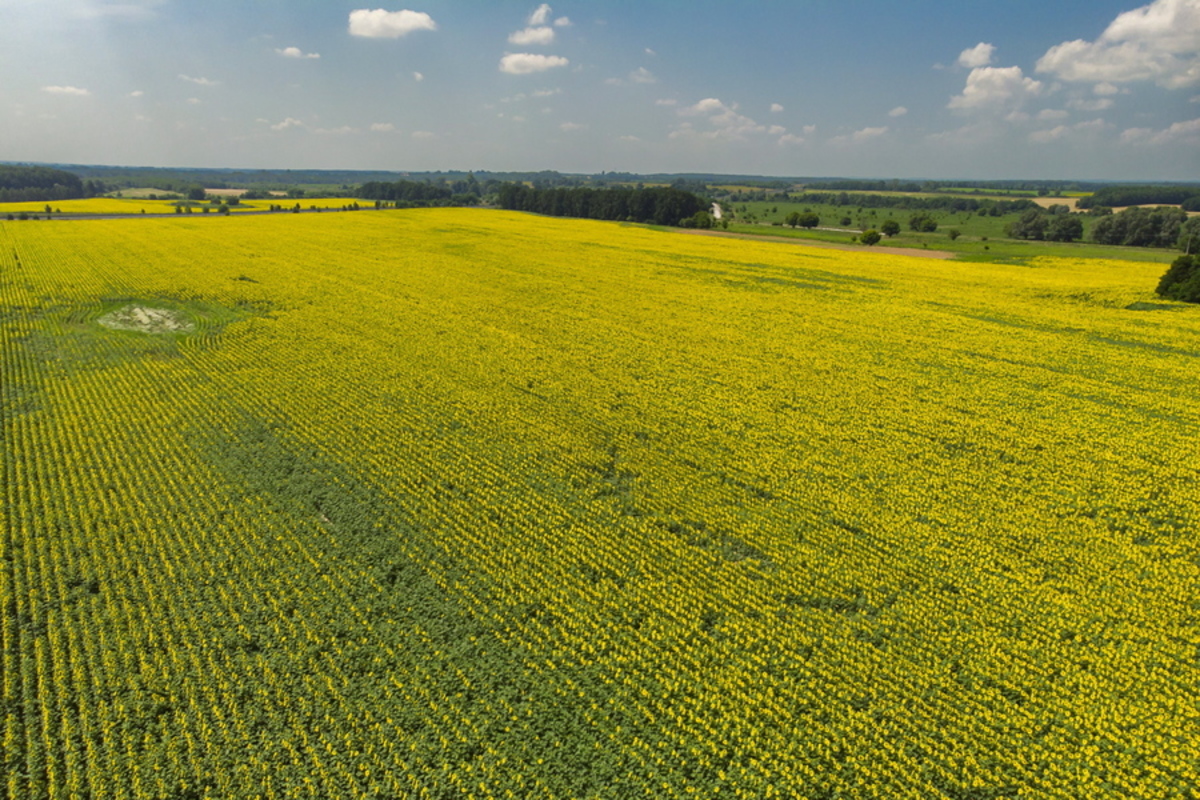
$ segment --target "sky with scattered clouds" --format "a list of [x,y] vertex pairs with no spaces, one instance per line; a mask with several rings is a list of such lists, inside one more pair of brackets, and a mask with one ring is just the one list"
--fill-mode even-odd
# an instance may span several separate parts
[[381,6],[361,0],[0,0],[0,160],[157,166],[379,169],[413,171],[461,169],[728,173],[799,176],[1200,180],[1200,0],[1006,0],[1000,4],[937,0],[763,0],[754,3],[591,0],[587,3],[435,0]]

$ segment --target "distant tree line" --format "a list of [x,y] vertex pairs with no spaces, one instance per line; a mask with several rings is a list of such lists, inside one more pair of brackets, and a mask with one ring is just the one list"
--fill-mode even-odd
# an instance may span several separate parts
[[104,193],[106,188],[103,183],[90,180],[85,182],[78,175],[54,168],[39,166],[0,165],[0,202],[29,202],[62,200],[81,198]]
[[[1175,207],[1161,207],[1153,208],[1131,207],[1119,213],[1101,217],[1092,227],[1091,236],[1094,241],[1101,244],[1170,248],[1177,247],[1185,249],[1181,238],[1187,218],[1187,213]],[[1200,239],[1192,245],[1193,249],[1200,245]]]
[[497,192],[497,205],[505,209],[532,212],[546,215],[635,222],[679,226],[686,220],[695,220],[698,213],[706,213],[711,204],[692,193],[669,187],[592,189],[583,187],[551,189],[535,189],[519,184],[504,184]]
[[1007,226],[1007,232],[1010,237],[1027,240],[1069,242],[1081,239],[1084,233],[1083,223],[1079,216],[1071,213],[1067,205],[1053,205],[1046,209],[1036,208],[1025,211],[1018,219]]
[[1200,211],[1200,185],[1139,185],[1137,186],[1111,186],[1099,189],[1089,196],[1078,198],[1077,207],[1087,209],[1098,207],[1119,207],[1141,205],[1183,205],[1186,210]]
[[938,210],[978,213],[982,215],[998,216],[1038,208],[1037,204],[1027,199],[1005,200],[951,196],[919,197],[907,195],[862,194],[843,192],[802,192],[785,195],[784,199],[799,203],[878,208],[898,208],[929,211]]
[[394,182],[368,182],[359,187],[355,194],[359,199],[392,203],[399,207],[440,206],[454,206],[473,205],[479,202],[476,184],[466,181],[449,185],[426,182],[399,180]]

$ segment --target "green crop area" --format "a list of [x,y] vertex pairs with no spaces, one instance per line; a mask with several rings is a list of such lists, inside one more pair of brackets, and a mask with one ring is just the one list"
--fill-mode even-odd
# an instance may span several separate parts
[[1032,255],[1019,264],[949,261],[665,232],[643,227],[484,210],[435,209],[0,223],[0,797],[145,800],[295,798],[1186,798],[1200,786],[1200,395],[1200,308],[1155,296],[1162,263]]

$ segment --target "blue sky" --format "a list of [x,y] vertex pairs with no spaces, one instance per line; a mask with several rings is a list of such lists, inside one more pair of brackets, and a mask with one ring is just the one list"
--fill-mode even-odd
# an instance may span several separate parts
[[971,1],[793,0],[786,2],[529,2],[261,0],[0,0],[0,160],[161,166],[309,168],[709,172],[810,176],[1200,180],[1200,0],[1039,0]]

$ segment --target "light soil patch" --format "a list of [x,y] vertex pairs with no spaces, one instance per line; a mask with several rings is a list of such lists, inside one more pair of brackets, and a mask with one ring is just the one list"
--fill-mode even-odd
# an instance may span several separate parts
[[1073,197],[1039,197],[1035,198],[1029,198],[1040,207],[1047,208],[1054,205],[1065,205],[1072,211],[1076,211],[1079,198]]
[[181,333],[190,333],[195,327],[184,312],[169,309],[148,307],[134,304],[130,304],[120,309],[108,313],[97,320],[100,325],[115,330],[129,330],[152,334]]
[[212,189],[206,188],[205,190],[206,194],[213,196],[226,197],[240,197],[246,193],[247,189]]

